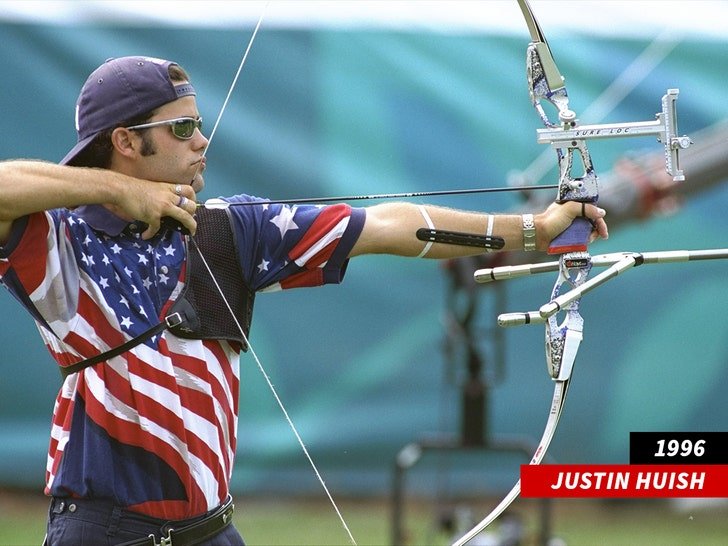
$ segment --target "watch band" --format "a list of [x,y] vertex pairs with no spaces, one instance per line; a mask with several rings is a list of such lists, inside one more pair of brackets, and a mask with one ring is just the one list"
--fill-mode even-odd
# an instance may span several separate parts
[[523,236],[523,251],[532,251],[536,250],[536,232],[533,214],[522,214]]

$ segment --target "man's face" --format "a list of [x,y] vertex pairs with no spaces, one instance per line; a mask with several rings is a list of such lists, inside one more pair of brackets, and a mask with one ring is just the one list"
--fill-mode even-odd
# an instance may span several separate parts
[[[140,136],[144,141],[143,154],[136,166],[135,176],[142,178],[170,183],[191,184],[195,192],[200,192],[204,186],[205,159],[202,155],[208,143],[208,139],[196,128],[190,139],[182,139],[175,136],[169,125],[159,125],[145,130]],[[194,96],[186,96],[160,107],[153,117],[147,121],[152,122],[185,117],[198,118],[199,114]]]

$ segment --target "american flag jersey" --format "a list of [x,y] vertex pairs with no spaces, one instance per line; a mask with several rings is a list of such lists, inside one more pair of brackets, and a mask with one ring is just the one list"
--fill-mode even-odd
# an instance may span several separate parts
[[[46,495],[104,499],[149,516],[165,519],[182,519],[196,516],[220,505],[228,495],[237,441],[239,377],[239,346],[225,341],[181,339],[166,331],[121,355],[65,378],[54,405],[46,474]],[[122,220],[100,206],[85,206],[72,211],[60,209],[33,214],[15,221],[10,238],[0,250],[0,279],[13,296],[30,312],[51,355],[61,367],[112,349],[157,324],[183,287],[185,261],[183,237],[177,232],[164,232],[147,241],[141,240],[139,227]],[[342,282],[348,261],[347,257],[364,225],[365,210],[342,204],[323,207],[270,204],[242,194],[226,200],[233,202],[260,202],[251,206],[232,206],[230,211],[243,274],[253,291],[266,291]]]

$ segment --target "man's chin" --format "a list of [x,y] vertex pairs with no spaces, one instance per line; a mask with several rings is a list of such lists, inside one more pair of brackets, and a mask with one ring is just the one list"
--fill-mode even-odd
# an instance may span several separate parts
[[199,174],[192,180],[191,184],[192,188],[195,192],[195,193],[199,193],[203,190],[205,185],[204,178],[201,174]]

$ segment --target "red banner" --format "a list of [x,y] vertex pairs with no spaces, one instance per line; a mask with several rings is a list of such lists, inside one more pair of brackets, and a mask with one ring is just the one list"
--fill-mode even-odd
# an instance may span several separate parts
[[526,497],[560,497],[586,498],[619,497],[623,498],[634,497],[650,498],[681,497],[728,497],[728,465],[620,465],[616,464],[574,465],[521,465],[521,496]]

